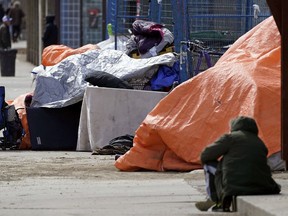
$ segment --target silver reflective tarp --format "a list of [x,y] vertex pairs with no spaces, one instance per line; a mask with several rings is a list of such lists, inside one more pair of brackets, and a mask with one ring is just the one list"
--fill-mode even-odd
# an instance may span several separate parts
[[131,79],[138,79],[150,77],[158,70],[159,65],[163,65],[172,66],[177,59],[172,53],[169,53],[145,59],[134,59],[125,54],[123,51],[112,50],[106,49],[108,50],[91,50],[84,53],[70,56],[66,58],[59,63],[51,67],[46,68],[46,70],[38,74],[36,80],[36,85],[31,105],[33,107],[46,107],[55,108],[69,106],[82,100],[86,88],[88,84],[84,79],[86,74],[98,71],[103,71],[124,80],[128,81]]

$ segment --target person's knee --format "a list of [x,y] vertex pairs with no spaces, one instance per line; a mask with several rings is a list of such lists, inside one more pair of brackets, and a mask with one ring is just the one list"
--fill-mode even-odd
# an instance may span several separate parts
[[218,162],[216,161],[210,161],[212,162],[207,162],[209,163],[204,164],[203,168],[205,172],[209,172],[211,174],[215,175],[217,168]]

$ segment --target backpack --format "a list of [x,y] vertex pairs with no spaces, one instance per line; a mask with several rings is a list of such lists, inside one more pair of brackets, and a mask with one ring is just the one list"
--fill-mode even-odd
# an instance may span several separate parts
[[14,105],[6,105],[3,110],[5,125],[5,127],[3,131],[3,135],[6,142],[6,147],[14,148],[18,148],[18,147],[20,144],[23,133],[23,129],[20,118],[19,117]]

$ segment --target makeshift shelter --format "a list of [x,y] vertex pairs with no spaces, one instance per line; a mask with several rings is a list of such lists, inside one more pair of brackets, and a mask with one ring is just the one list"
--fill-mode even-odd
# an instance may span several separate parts
[[173,170],[186,171],[201,168],[199,157],[203,148],[214,141],[221,135],[229,131],[229,121],[239,115],[247,115],[256,119],[259,129],[259,135],[268,147],[269,155],[280,151],[280,36],[273,17],[270,17],[239,38],[220,59],[215,66],[176,87],[173,91],[159,102],[154,109],[150,112],[136,131],[133,146],[126,154],[117,159],[115,166],[119,169],[125,171],[133,171],[143,169],[159,171]]
[[[73,50],[74,49],[61,45],[51,45],[43,50],[43,56],[47,56],[46,62],[49,67],[43,68],[36,75],[36,82],[34,92],[28,93],[17,97],[13,102],[16,108],[22,123],[25,133],[19,149],[30,149],[32,134],[29,130],[33,127],[28,126],[28,122],[31,126],[31,116],[33,115],[33,121],[36,120],[36,128],[47,137],[50,138],[51,131],[38,127],[38,120],[35,116],[39,117],[35,113],[43,112],[40,119],[44,119],[43,115],[51,115],[56,121],[60,111],[51,114],[52,111],[45,112],[39,111],[43,108],[66,108],[77,103],[82,101],[86,89],[89,85],[89,81],[86,77],[90,77],[90,84],[95,83],[99,85],[102,81],[102,86],[108,84],[104,87],[115,87],[111,82],[117,78],[117,82],[124,80],[131,80],[135,79],[141,81],[152,77],[158,70],[160,66],[173,66],[177,59],[172,53],[168,53],[146,59],[135,59],[131,58],[123,52],[118,50],[102,50],[89,45]],[[30,121],[29,114],[26,110],[25,100],[28,95],[31,101],[29,101],[30,113]],[[61,128],[65,126],[54,123],[49,117],[49,121]],[[41,141],[41,148],[48,146]],[[72,119],[79,118],[77,115],[72,115]],[[66,143],[64,143],[57,150],[61,149]],[[41,139],[34,135],[34,139]],[[48,126],[41,123],[40,126]],[[61,134],[62,138],[66,136]],[[76,106],[76,114],[78,110]],[[57,138],[54,133],[53,136]],[[39,108],[38,110],[33,108]]]

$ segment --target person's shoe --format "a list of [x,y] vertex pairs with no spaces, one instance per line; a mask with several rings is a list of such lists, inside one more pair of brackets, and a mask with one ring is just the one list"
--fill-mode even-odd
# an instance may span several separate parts
[[223,209],[221,204],[219,203],[220,204],[216,204],[212,207],[211,211],[212,209],[212,212],[223,212]]
[[205,200],[207,201],[203,201],[197,202],[195,204],[196,208],[201,211],[208,211],[208,209],[210,209],[214,204],[215,206],[215,202],[209,199]]
[[213,206],[211,210],[213,212],[230,212],[230,208],[228,207],[224,207],[220,204],[217,204]]
[[224,212],[230,212],[230,208],[232,201],[232,197],[230,196],[228,196],[224,198],[222,203],[222,207]]

